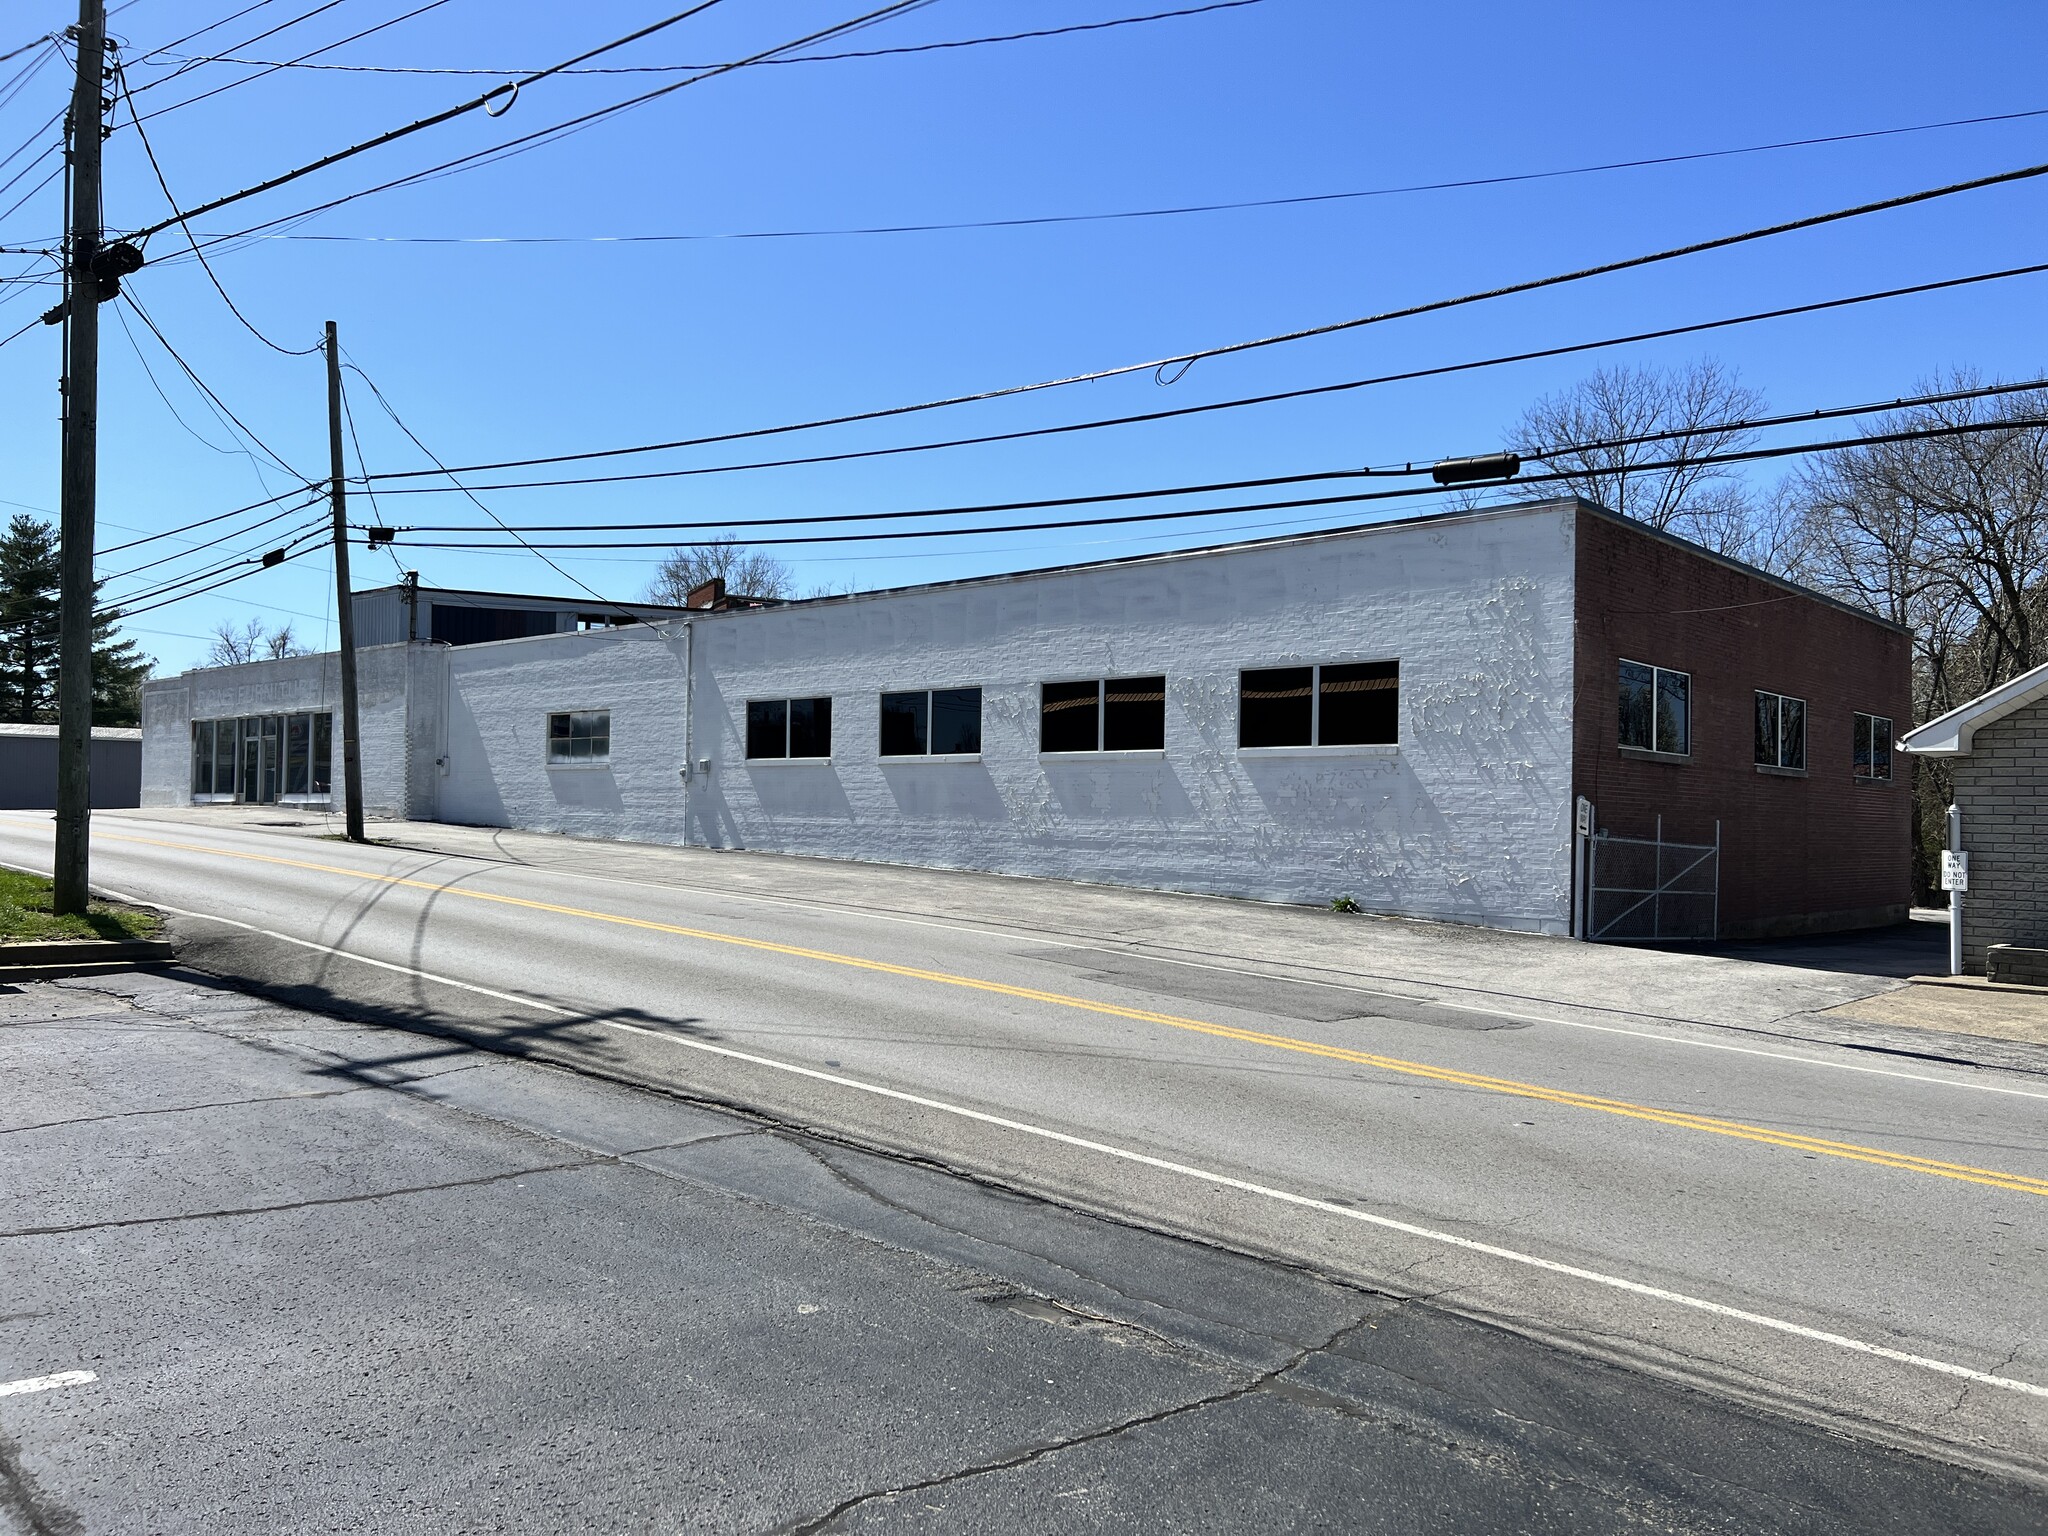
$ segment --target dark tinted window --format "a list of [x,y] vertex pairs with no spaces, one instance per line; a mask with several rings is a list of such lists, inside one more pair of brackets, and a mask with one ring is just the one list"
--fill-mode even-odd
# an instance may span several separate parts
[[831,755],[831,701],[829,697],[789,700],[789,736],[788,755],[793,758],[823,758]]
[[1165,679],[1163,675],[1146,677],[1108,680],[1103,684],[1104,694],[1102,745],[1104,750],[1158,750],[1164,747]]
[[1755,762],[1760,765],[1779,767],[1780,696],[1759,691],[1755,696],[1756,715],[1755,730]]
[[1096,681],[1043,684],[1041,710],[1041,752],[1095,751],[1100,748],[1098,709],[1100,684]]
[[1653,716],[1654,668],[1630,661],[1621,661],[1619,675],[1619,741],[1621,746],[1649,750],[1654,749]]
[[981,689],[934,690],[930,697],[931,751],[935,754],[978,754],[981,749]]
[[1781,736],[1781,765],[1787,768],[1800,769],[1805,768],[1805,701],[1788,697],[1782,700],[1780,728]]
[[787,701],[751,701],[747,707],[746,755],[750,758],[781,758],[789,755],[787,728]]
[[884,756],[923,755],[928,749],[928,718],[929,694],[921,691],[881,695],[880,707],[880,753]]
[[1312,744],[1313,668],[1307,667],[1243,670],[1240,683],[1239,746],[1244,748],[1302,746]]
[[318,795],[331,794],[331,767],[333,718],[331,714],[322,713],[313,716],[313,757],[311,794]]
[[551,611],[499,608],[435,602],[431,605],[429,621],[432,638],[436,641],[453,645],[467,645],[553,633],[557,625],[556,615]]
[[1689,753],[1689,677],[1686,673],[1669,671],[1659,668],[1657,672],[1656,689],[1657,714],[1655,748],[1659,751],[1680,754]]
[[1856,777],[1882,780],[1891,778],[1892,722],[1887,718],[1857,713],[1854,717],[1854,773]]
[[1398,738],[1398,662],[1323,665],[1319,670],[1320,685],[1318,741],[1320,745],[1394,744]]

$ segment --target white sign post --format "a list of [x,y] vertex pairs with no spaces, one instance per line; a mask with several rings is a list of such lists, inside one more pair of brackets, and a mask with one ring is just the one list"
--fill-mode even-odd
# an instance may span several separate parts
[[1962,932],[1964,897],[1968,887],[1968,854],[1961,847],[1962,823],[1960,806],[1951,804],[1947,819],[1947,848],[1942,852],[1941,885],[1950,892],[1950,975],[1962,975]]

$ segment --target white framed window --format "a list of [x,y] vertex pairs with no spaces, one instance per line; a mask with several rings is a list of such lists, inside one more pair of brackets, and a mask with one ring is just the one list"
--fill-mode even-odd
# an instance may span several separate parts
[[1690,755],[1690,674],[1622,658],[1619,664],[1619,745],[1624,748],[1677,756]]
[[609,763],[610,741],[610,710],[577,710],[548,714],[547,760],[548,766],[598,766]]
[[1889,718],[1857,712],[1854,716],[1853,774],[1857,780],[1888,781],[1892,776],[1893,721]]
[[1398,744],[1399,662],[1384,661],[1246,669],[1240,672],[1239,743],[1240,750],[1291,747],[1330,747]]
[[1164,750],[1165,679],[1163,675],[1041,684],[1041,754]]
[[751,760],[804,759],[825,759],[831,756],[831,697],[750,700],[746,707],[746,757]]
[[978,755],[981,749],[981,688],[913,690],[885,693],[880,696],[879,753],[884,758]]
[[1755,760],[1758,766],[1790,770],[1804,770],[1806,766],[1806,704],[1804,700],[1758,689],[1755,694]]

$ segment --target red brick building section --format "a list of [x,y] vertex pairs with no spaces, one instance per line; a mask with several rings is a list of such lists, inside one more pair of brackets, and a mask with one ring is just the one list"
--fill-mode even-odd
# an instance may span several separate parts
[[[1660,815],[1667,840],[1709,844],[1721,822],[1720,928],[1724,938],[1833,931],[1903,921],[1910,908],[1910,760],[1894,756],[1888,782],[1856,777],[1853,737],[1856,712],[1888,718],[1896,737],[1911,725],[1911,636],[1900,627],[1582,502],[1576,536],[1574,771],[1576,793],[1594,802],[1596,827],[1619,836],[1651,836]],[[1681,757],[1620,746],[1620,667],[1623,659],[1690,674],[1691,751]],[[1805,769],[1765,769],[1755,760],[1757,690],[1805,700]]]

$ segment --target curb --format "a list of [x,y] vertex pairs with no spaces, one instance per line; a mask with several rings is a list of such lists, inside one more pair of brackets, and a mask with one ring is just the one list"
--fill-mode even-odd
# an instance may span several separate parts
[[171,964],[175,957],[171,942],[158,940],[113,941],[95,940],[65,940],[0,945],[0,984],[15,984],[87,975],[108,975]]

